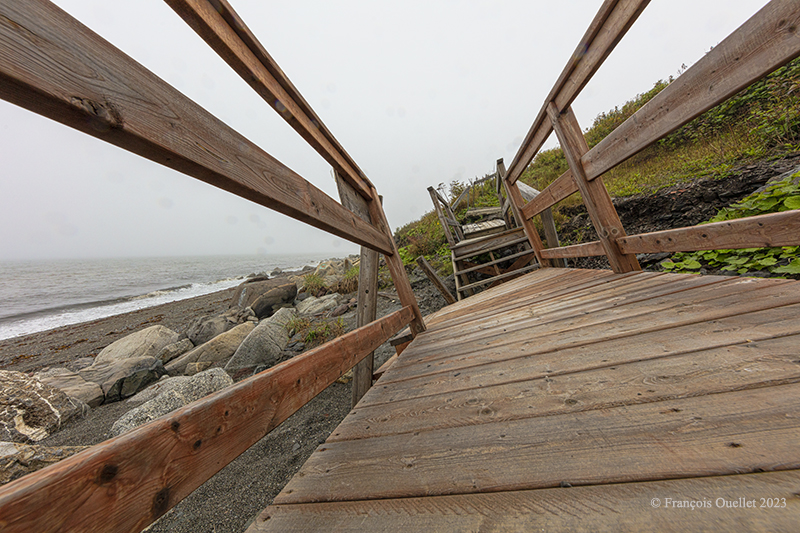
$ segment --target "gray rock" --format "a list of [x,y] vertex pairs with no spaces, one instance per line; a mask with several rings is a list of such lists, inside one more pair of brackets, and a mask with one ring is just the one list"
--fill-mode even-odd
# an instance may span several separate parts
[[0,442],[0,485],[13,481],[27,474],[48,466],[85,449],[90,446],[67,446],[51,447],[8,442]]
[[[218,367],[197,374],[190,378],[174,382],[158,395],[136,408],[131,410],[113,424],[111,431],[111,436],[116,436],[155,419],[210,394],[233,384],[233,381],[227,373]],[[168,383],[180,378],[171,378]]]
[[265,292],[252,303],[251,307],[256,316],[260,319],[272,316],[279,309],[283,308],[291,304],[297,294],[297,285],[293,282],[287,282],[282,285],[276,286]]
[[36,373],[35,377],[46,384],[59,389],[69,396],[81,400],[89,406],[93,408],[102,404],[104,399],[104,395],[101,387],[96,383],[88,381],[81,377],[77,372],[73,372],[65,368],[54,368]]
[[254,368],[260,365],[272,366],[279,359],[289,340],[289,335],[285,325],[297,314],[294,308],[283,308],[269,318],[261,321],[243,341],[226,365],[225,370],[232,374],[244,369]]
[[297,311],[300,316],[311,316],[323,313],[331,310],[335,308],[339,305],[340,295],[336,293],[317,298],[312,296],[300,302],[295,303]]
[[254,328],[254,324],[248,321],[216,337],[208,342],[197,347],[169,363],[166,367],[166,371],[171,375],[176,375],[184,373],[188,364],[198,362],[208,362],[215,363],[230,358],[235,352],[241,343]]
[[201,361],[187,364],[184,374],[187,376],[193,376],[209,368],[212,364],[212,362],[206,361]]
[[116,341],[105,348],[96,356],[94,364],[117,360],[147,357],[155,358],[162,348],[179,340],[179,334],[163,326],[157,325],[136,332]]
[[84,402],[68,396],[60,390],[44,383],[37,379],[20,372],[0,370],[0,441],[27,443],[38,442],[58,430],[63,423],[77,416],[83,416],[90,410]]
[[[265,310],[269,301],[271,306],[275,306],[278,302],[283,303],[291,303],[297,291],[297,287],[294,282],[286,279],[271,279],[269,280],[248,280],[238,286],[231,299],[231,307],[237,307],[241,308],[252,307],[256,300],[266,295],[271,291],[278,289],[273,295],[266,299],[259,306]],[[254,307],[253,309],[258,317],[258,312]],[[285,294],[291,294],[290,298]],[[294,284],[294,288],[290,287]]]
[[191,379],[189,376],[180,376],[170,377],[166,375],[160,379],[135,395],[125,400],[129,403],[136,403],[140,404],[150,400],[162,393],[163,393],[176,387],[182,382]]
[[133,395],[161,377],[165,372],[162,362],[154,357],[140,357],[118,361],[96,363],[78,373],[86,380],[99,384],[104,394],[104,403],[115,402]]
[[188,338],[195,346],[199,346],[207,342],[221,334],[233,328],[236,324],[228,321],[226,316],[204,316],[196,318],[190,325],[186,333]]
[[346,313],[350,310],[350,305],[347,303],[345,303],[340,305],[331,311],[330,316],[333,317],[337,317],[342,315]]
[[166,346],[162,348],[157,357],[159,359],[165,364],[194,348],[194,345],[190,339],[186,338],[174,343]]

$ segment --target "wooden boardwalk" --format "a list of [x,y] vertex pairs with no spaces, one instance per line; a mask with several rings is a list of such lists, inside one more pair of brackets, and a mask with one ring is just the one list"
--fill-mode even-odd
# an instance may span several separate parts
[[[443,309],[427,320],[428,330],[418,336],[256,521],[248,531],[531,531],[541,529],[602,531],[675,530],[751,530],[796,531],[800,522],[800,284],[795,281],[640,272],[630,273],[551,268],[539,270]],[[684,501],[707,502],[695,510],[675,506]],[[740,501],[754,501],[755,508],[728,507]]]

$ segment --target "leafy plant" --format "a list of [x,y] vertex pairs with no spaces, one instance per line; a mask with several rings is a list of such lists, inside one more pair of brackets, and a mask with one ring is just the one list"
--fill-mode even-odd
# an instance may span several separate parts
[[285,328],[290,336],[294,336],[299,334],[305,344],[309,347],[317,346],[341,335],[345,332],[346,327],[344,321],[340,318],[333,320],[324,320],[313,321],[304,317],[293,317],[286,323]]
[[[798,246],[782,247],[712,250],[689,253],[674,254],[671,259],[660,263],[665,271],[678,272],[697,271],[705,266],[716,270],[741,274],[752,272],[765,271],[774,274],[800,275],[800,256]],[[719,211],[717,215],[706,223],[719,222],[763,214],[786,211],[793,209],[800,209],[800,172],[769,185],[763,192],[752,194],[741,201]]]

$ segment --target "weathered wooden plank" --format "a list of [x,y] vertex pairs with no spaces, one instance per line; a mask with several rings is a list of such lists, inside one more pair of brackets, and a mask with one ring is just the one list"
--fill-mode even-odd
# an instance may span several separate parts
[[[420,343],[409,348],[407,357],[422,363],[404,371],[404,376],[443,373],[500,360],[518,358],[525,355],[625,338],[631,339],[644,333],[667,330],[690,324],[703,323],[737,315],[800,303],[800,291],[787,289],[791,285],[777,284],[770,287],[747,291],[745,286],[720,284],[696,290],[688,294],[671,295],[630,306],[622,306],[594,315],[579,316],[487,336],[468,343],[444,340],[429,344]],[[387,374],[384,379],[392,382],[394,376]]]
[[465,259],[518,244],[521,244],[527,241],[527,237],[525,237],[522,228],[514,229],[503,233],[480,238],[475,242],[467,242],[462,246],[456,245],[453,250],[457,260],[461,260]]
[[517,183],[509,183],[505,178],[506,170],[502,159],[498,159],[496,163],[498,173],[505,189],[507,198],[510,200],[510,206],[517,224],[523,227],[529,243],[535,254],[538,262],[543,267],[547,267],[551,266],[550,262],[543,259],[540,253],[544,248],[537,230],[532,220],[522,217],[521,210],[525,203]]
[[444,298],[447,304],[454,304],[457,300],[450,292],[444,283],[425,258],[424,256],[420,256],[415,260],[419,266]]
[[329,342],[123,435],[109,440],[42,470],[33,473],[0,488],[0,503],[4,532],[92,531],[101,523],[105,531],[139,531],[168,510],[337,379],[363,357],[378,347],[413,318],[412,310],[405,307],[399,311]]
[[[535,326],[541,331],[548,332],[543,326],[563,320],[591,314],[595,315],[623,306],[630,306],[651,300],[721,283],[733,283],[733,280],[717,277],[685,276],[660,273],[646,273],[633,279],[617,279],[593,286],[590,290],[566,292],[558,296],[518,307],[490,309],[482,317],[458,323],[457,328],[464,331],[459,335],[460,341],[484,340],[500,333],[508,334]],[[436,347],[440,342],[453,338],[454,326],[429,328],[428,334],[418,345],[416,353],[423,353],[428,346]],[[401,366],[414,364],[416,357],[407,357]]]
[[[21,0],[0,4],[0,97],[20,106],[132,152],[353,242],[391,254],[390,237],[363,221],[308,182],[54,5],[40,0]],[[30,43],[35,35],[36,45]]]
[[775,0],[768,4],[719,44],[712,49],[660,93],[604,139],[582,158],[588,180],[594,179],[659,139],[730,97],[760,78],[800,55],[800,33],[796,30],[800,23],[800,12],[795,2]]
[[293,128],[366,200],[371,201],[370,182],[273,59],[226,0],[164,0],[246,82]]
[[412,289],[402,261],[397,251],[397,247],[392,235],[391,229],[382,206],[382,201],[373,185],[372,190],[373,201],[368,202],[371,221],[389,237],[390,253],[384,255],[386,264],[391,274],[394,286],[402,305],[411,309],[414,317],[409,326],[414,337],[424,331],[426,327],[414,293]]
[[797,321],[798,305],[717,319],[711,323],[705,322],[689,324],[669,329],[644,332],[634,336],[615,338],[578,346],[565,345],[540,348],[522,343],[489,351],[482,365],[467,366],[471,361],[462,361],[461,365],[453,364],[448,372],[404,380],[396,385],[390,385],[392,369],[384,375],[382,384],[388,389],[372,390],[362,400],[362,406],[500,385],[514,381],[525,381],[651,358],[677,355],[753,341],[757,342],[777,336],[800,333]]
[[[492,307],[485,310],[491,314],[468,325],[469,331],[459,334],[459,341],[480,340],[481,345],[485,346],[505,337],[509,340],[519,331],[525,330],[525,336],[550,335],[595,324],[608,324],[648,314],[696,308],[699,304],[714,307],[715,301],[726,298],[728,303],[736,305],[740,303],[740,296],[747,291],[770,291],[769,294],[782,292],[781,286],[787,284],[787,280],[772,280],[766,284],[754,284],[748,280],[719,276],[699,276],[683,275],[655,276],[651,274],[630,280],[611,280],[591,291],[586,290],[572,291],[566,294],[555,293],[548,298],[512,309]],[[453,336],[452,326],[435,328],[424,341],[417,344],[413,352],[422,354],[429,351],[442,350]],[[462,329],[467,324],[458,324]]]
[[477,271],[488,266],[496,265],[510,260],[519,258],[521,257],[534,255],[534,251],[529,249],[496,259],[492,261],[475,266],[456,271],[455,274],[459,274],[472,272]]
[[500,274],[488,279],[480,280],[461,287],[459,290],[462,291],[473,289],[480,286],[492,283],[523,274],[536,269],[540,268],[538,264],[530,265],[511,271]]
[[[478,324],[483,320],[496,314],[499,309],[510,310],[519,309],[537,302],[553,299],[560,295],[579,291],[586,287],[598,286],[611,281],[620,276],[607,271],[574,270],[560,269],[564,274],[555,275],[535,283],[524,283],[532,276],[543,271],[535,271],[501,286],[491,289],[471,298],[466,305],[461,305],[452,312],[439,314],[429,323],[437,330],[460,324],[466,325],[466,323]],[[483,297],[488,291],[490,296]]]
[[555,248],[551,248],[543,251],[543,257],[552,258],[571,258],[595,256],[599,256],[606,255],[605,249],[600,241],[593,241],[585,243]]
[[800,209],[727,221],[661,231],[619,238],[617,242],[624,253],[649,253],[668,252],[789,246],[800,244]]
[[[463,321],[477,319],[485,316],[485,307],[506,306],[512,308],[520,306],[529,305],[539,297],[557,290],[561,290],[593,280],[604,280],[619,276],[608,271],[577,269],[543,269],[527,274],[521,278],[483,292],[463,303],[459,303],[444,309],[437,313],[435,318],[431,319],[430,325],[439,328]],[[494,302],[491,306],[487,302]],[[490,312],[495,312],[493,308]]]
[[[433,187],[428,187],[428,191],[434,206],[436,213],[444,232],[448,245],[452,248],[456,243],[456,236],[454,236],[447,217],[443,211],[438,199],[438,195]],[[463,235],[458,235],[459,239],[463,239]]]
[[579,191],[571,171],[569,169],[549,185],[535,198],[523,207],[521,211],[522,216],[526,218],[532,218]]
[[513,420],[577,412],[705,395],[787,383],[800,382],[797,348],[800,344],[800,336],[795,335],[666,357],[659,353],[643,354],[647,359],[628,362],[618,359],[604,367],[496,385],[374,405],[360,404],[336,429],[329,438],[331,442]]
[[[270,506],[256,520],[247,533],[289,532],[368,531],[376,533],[393,533],[397,531],[458,531],[468,533],[493,532],[548,531],[635,533],[643,531],[695,532],[700,531],[795,531],[800,518],[796,502],[800,487],[800,470],[720,476],[647,482],[517,491],[463,495]],[[753,507],[733,505],[742,501],[755,502]],[[701,502],[695,508],[684,502]],[[650,505],[657,500],[660,508]]]
[[606,0],[601,7],[587,30],[544,103],[532,126],[509,167],[507,181],[514,184],[552,132],[552,127],[547,118],[547,105],[555,100],[560,109],[568,108],[577,96],[648,4],[650,0]]
[[381,437],[322,444],[274,501],[279,504],[442,495],[558,487],[564,482],[574,486],[768,471],[800,468],[800,419],[795,415],[800,408],[800,383],[705,396],[561,415]]
[[[375,320],[377,316],[379,253],[366,247],[361,247],[360,254],[359,273],[357,294],[358,302],[356,323],[358,328],[364,326]],[[342,205],[356,214],[366,222],[371,223],[368,203],[342,176],[335,168],[334,174]],[[365,357],[353,367],[352,394],[351,405],[355,406],[361,398],[372,385],[374,361],[374,351]]]
[[616,272],[625,272],[642,270],[634,254],[622,254],[615,239],[626,236],[626,234],[609,194],[601,180],[588,181],[582,166],[581,158],[588,150],[588,146],[571,108],[567,108],[562,111],[552,102],[548,107],[548,113],[574,177],[575,182],[583,197],[584,203],[612,268]]

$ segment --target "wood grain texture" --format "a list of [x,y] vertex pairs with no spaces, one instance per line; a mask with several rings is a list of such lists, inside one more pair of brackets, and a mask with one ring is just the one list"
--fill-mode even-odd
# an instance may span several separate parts
[[[595,533],[638,533],[642,531],[686,532],[709,531],[769,531],[789,533],[796,531],[800,515],[797,495],[800,491],[800,470],[789,470],[780,472],[758,473],[646,482],[463,495],[269,506],[255,521],[247,533],[290,532],[358,532],[393,533],[397,531],[457,531],[467,533],[541,531],[563,531]],[[737,501],[756,501],[757,508],[725,507],[724,501]],[[786,502],[786,508],[760,508],[762,498]],[[711,502],[702,508],[678,507],[676,502]],[[654,509],[651,503],[657,497],[662,505]],[[723,498],[722,506],[717,506],[718,498]]]
[[460,242],[455,245],[452,250],[457,259],[465,259],[491,251],[521,243],[527,240],[524,229],[520,227],[495,235],[478,238]]
[[[571,345],[563,343],[540,349],[534,346],[518,344],[488,352],[479,365],[468,359],[459,361],[441,361],[440,368],[449,365],[449,371],[402,380],[391,377],[392,369],[384,375],[382,384],[390,394],[382,395],[383,389],[370,391],[362,400],[362,406],[374,405],[481,388],[547,377],[653,358],[678,355],[723,347],[738,343],[757,342],[778,336],[800,334],[796,317],[800,309],[797,305],[682,325],[667,329],[641,332],[633,336],[611,338],[588,344]],[[398,384],[391,385],[393,378]]]
[[564,482],[573,486],[644,481],[794,469],[800,468],[800,449],[796,444],[800,436],[800,383],[636,405],[544,417],[364,439],[325,443],[315,452],[274,501],[278,504],[428,496],[558,487]]
[[[548,375],[533,379],[439,394],[375,405],[363,404],[349,414],[329,438],[330,442],[416,432],[442,428],[482,424],[584,411],[683,398],[796,382],[800,381],[800,365],[797,352],[800,336],[795,335],[744,343],[672,356],[661,353],[642,353],[643,360],[625,361],[619,357],[598,368]],[[519,379],[510,372],[508,380]]]
[[552,126],[548,120],[547,107],[550,102],[557,102],[560,109],[568,108],[581,90],[586,85],[646,6],[650,0],[605,0],[545,101],[533,124],[509,167],[507,181],[514,184],[552,132]]
[[515,220],[523,227],[529,243],[535,254],[538,262],[542,267],[546,267],[551,266],[549,261],[544,259],[540,254],[544,247],[537,230],[532,220],[523,218],[521,214],[521,209],[525,203],[520,191],[516,183],[510,183],[504,179],[506,173],[502,158],[497,161],[497,172],[501,177]]
[[548,249],[543,251],[543,256],[550,259],[555,258],[573,258],[593,256],[602,256],[606,255],[605,249],[600,241],[592,241],[586,243],[561,247]]
[[[356,323],[359,328],[368,324],[376,319],[377,315],[379,253],[366,247],[361,247],[360,254],[359,272],[357,294],[358,301]],[[343,177],[338,171],[334,169],[334,174],[342,205],[356,214],[364,221],[371,223],[368,203]],[[374,362],[374,351],[366,356],[353,367],[353,372],[351,404],[354,407],[372,385]]]
[[164,0],[246,82],[294,129],[365,199],[371,201],[370,189],[371,183],[336,139],[278,65],[226,0]]
[[419,256],[416,260],[417,264],[423,271],[428,278],[434,285],[448,304],[454,304],[457,300],[450,292],[444,283],[425,258],[424,256]]
[[323,390],[366,355],[378,347],[413,318],[412,309],[405,308],[338,338],[118,437],[109,440],[0,488],[0,507],[4,532],[92,531],[100,523],[106,531],[139,531],[168,510]]
[[[549,248],[555,248],[560,246],[556,227],[552,211],[549,207],[541,212],[541,220],[544,231],[547,244]],[[523,199],[527,202],[533,201],[540,193],[539,191],[518,180],[516,184]],[[568,266],[565,260],[551,262],[553,266],[564,267]],[[519,214],[522,218],[526,218],[523,212],[525,206],[520,206]]]
[[588,181],[582,166],[581,158],[589,149],[571,107],[562,111],[552,102],[548,107],[548,112],[575,180],[574,180],[583,197],[585,206],[611,266],[614,272],[626,272],[642,270],[635,255],[622,253],[615,239],[626,236],[626,234],[609,194],[602,180]]
[[800,11],[794,0],[775,0],[768,4],[676,79],[665,89],[583,156],[583,164],[588,180],[594,179],[659,139],[730,97],[760,78],[800,55]]
[[522,217],[530,219],[539,214],[575,193],[579,192],[571,171],[569,169],[561,175],[543,190],[532,200],[522,208],[521,213]]
[[727,221],[623,237],[617,240],[621,250],[628,254],[727,249],[735,249],[769,247],[792,246],[800,244],[800,209]]
[[[406,355],[426,364],[419,364],[404,372],[403,377],[464,370],[468,367],[523,357],[537,353],[562,350],[573,347],[590,345],[624,338],[633,343],[635,337],[651,332],[663,331],[691,324],[701,324],[722,319],[769,309],[790,306],[800,303],[800,291],[787,291],[788,285],[778,284],[768,288],[737,292],[738,287],[721,284],[692,292],[705,294],[692,301],[680,294],[650,300],[646,303],[610,309],[598,316],[590,314],[549,323],[486,336],[460,346],[455,342],[443,341],[423,347],[411,345]],[[713,294],[716,287],[727,295],[718,297]],[[383,379],[390,381],[396,378],[388,373]],[[658,306],[661,302],[669,302],[664,309]]]
[[390,237],[363,221],[321,191],[51,3],[38,0],[21,0],[0,4],[0,97],[20,106],[237,195],[348,240],[390,254]]

